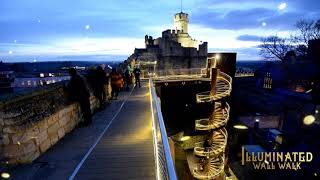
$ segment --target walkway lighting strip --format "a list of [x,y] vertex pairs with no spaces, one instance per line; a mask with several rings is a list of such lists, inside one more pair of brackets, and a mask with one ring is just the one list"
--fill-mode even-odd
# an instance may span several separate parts
[[[175,168],[171,154],[170,149],[169,143],[167,138],[168,138],[166,131],[165,125],[163,119],[159,102],[156,93],[154,86],[153,88],[153,83],[151,79],[149,79],[150,100],[151,106],[153,127],[153,131],[155,152],[157,175],[157,179],[159,180],[164,179],[168,179],[166,178],[161,176],[159,160],[159,154],[157,137],[157,133],[156,131],[157,129],[156,124],[157,126],[156,119],[154,113],[154,108],[157,109],[156,110],[160,131],[165,157],[167,172],[167,177],[171,180],[177,180],[176,171],[175,173]],[[153,103],[154,101],[155,106],[155,107],[154,107]]]

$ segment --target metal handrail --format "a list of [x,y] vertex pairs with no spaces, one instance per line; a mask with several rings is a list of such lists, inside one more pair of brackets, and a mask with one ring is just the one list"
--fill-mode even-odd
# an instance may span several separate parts
[[155,87],[153,85],[152,79],[149,79],[150,98],[152,114],[153,129],[154,143],[154,152],[156,164],[156,168],[157,180],[177,180],[177,177],[173,160],[170,150],[170,147],[162,114],[160,105],[157,94],[156,93]]

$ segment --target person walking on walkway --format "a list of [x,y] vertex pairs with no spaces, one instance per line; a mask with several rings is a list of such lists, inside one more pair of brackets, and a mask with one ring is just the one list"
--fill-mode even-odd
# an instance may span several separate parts
[[70,95],[71,100],[75,101],[79,103],[80,107],[83,117],[84,122],[82,123],[86,126],[88,126],[92,121],[92,117],[90,105],[90,99],[89,101],[90,95],[84,81],[77,72],[74,68],[70,68],[69,71],[69,73],[71,77],[70,81],[68,85],[68,88]]
[[129,70],[127,69],[125,72],[124,77],[125,75],[125,79],[126,91],[129,91],[129,86],[131,83],[131,75]]
[[107,77],[105,72],[101,66],[98,66],[96,70],[97,85],[96,96],[98,99],[100,104],[100,108],[103,108],[105,104],[106,98],[105,86],[108,82]]
[[141,87],[140,78],[141,71],[139,67],[137,66],[135,67],[133,73],[134,71],[135,81],[135,85],[138,86],[139,84],[139,89]]
[[122,77],[120,73],[116,71],[116,68],[113,68],[111,74],[110,72],[111,86],[112,90],[111,95],[111,99],[117,99],[121,86],[122,88],[123,82]]

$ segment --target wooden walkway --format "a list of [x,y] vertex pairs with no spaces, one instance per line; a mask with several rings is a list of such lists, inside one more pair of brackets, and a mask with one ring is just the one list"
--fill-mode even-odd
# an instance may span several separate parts
[[155,172],[155,164],[153,144],[152,123],[152,119],[150,105],[149,88],[147,83],[144,83],[142,88],[135,88],[120,112],[114,120],[99,142],[81,166],[74,179],[78,180],[113,179],[137,179],[141,180],[146,179],[156,179]]

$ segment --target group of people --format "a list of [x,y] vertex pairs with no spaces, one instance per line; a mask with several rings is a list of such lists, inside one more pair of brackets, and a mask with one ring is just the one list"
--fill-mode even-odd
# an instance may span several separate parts
[[131,83],[132,85],[133,80],[135,80],[135,86],[140,88],[141,86],[140,77],[141,71],[139,67],[135,67],[133,70],[130,65],[128,65],[124,73],[122,73],[114,68],[113,68],[111,74],[110,72],[111,86],[111,90],[112,88],[111,95],[111,99],[117,99],[120,90],[124,89],[128,91],[129,91],[130,87]]
[[[91,88],[95,97],[99,100],[99,108],[104,109],[107,96],[106,91],[110,81],[111,91],[111,95],[110,100],[117,99],[120,91],[124,89],[128,90],[133,81],[134,76],[136,86],[141,88],[140,77],[141,71],[139,67],[132,69],[129,64],[124,73],[123,73],[115,68],[113,68],[109,76],[103,68],[104,67],[99,66],[95,69],[90,69],[85,76],[86,80],[88,84]],[[69,94],[70,99],[79,103],[83,117],[83,125],[87,126],[92,123],[92,118],[90,104],[90,94],[84,80],[77,72],[75,68],[70,68],[69,71],[70,77],[70,81],[67,87]]]

